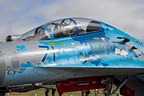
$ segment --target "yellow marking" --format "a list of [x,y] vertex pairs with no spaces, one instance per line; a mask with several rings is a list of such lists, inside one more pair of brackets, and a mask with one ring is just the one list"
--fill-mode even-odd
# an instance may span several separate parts
[[82,60],[83,59],[86,57],[82,56]]
[[54,46],[54,42],[48,42],[48,46]]
[[66,45],[62,42],[58,43],[59,46],[63,46]]
[[123,50],[121,48],[120,50],[121,54]]
[[92,39],[96,40],[100,40],[100,38],[95,37]]

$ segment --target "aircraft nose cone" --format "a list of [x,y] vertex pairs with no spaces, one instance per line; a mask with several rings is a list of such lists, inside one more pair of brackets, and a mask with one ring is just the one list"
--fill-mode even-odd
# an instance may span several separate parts
[[2,84],[5,77],[5,63],[3,55],[0,49],[0,87],[1,85]]

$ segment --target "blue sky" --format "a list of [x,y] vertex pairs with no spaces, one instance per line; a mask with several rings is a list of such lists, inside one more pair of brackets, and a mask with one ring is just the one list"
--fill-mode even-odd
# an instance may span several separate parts
[[0,41],[4,41],[6,36],[10,35],[10,34],[14,35],[15,34],[21,34],[34,28],[40,25],[48,22],[54,20],[67,17],[83,17],[90,18],[102,21],[114,26],[137,38],[138,39],[144,41],[144,1],[142,0],[0,0],[0,13],[1,11],[0,18],[0,31],[1,35],[0,36]]

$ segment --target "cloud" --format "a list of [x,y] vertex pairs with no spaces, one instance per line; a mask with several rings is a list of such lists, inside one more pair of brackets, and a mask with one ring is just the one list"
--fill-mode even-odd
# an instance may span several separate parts
[[[124,31],[127,31],[127,33],[141,40],[144,40],[142,34],[144,29],[143,28],[144,22],[143,17],[144,19],[144,12],[143,14],[144,9],[142,8],[144,4],[144,3],[140,3],[143,1],[141,0],[136,1],[134,0],[95,0],[78,0],[80,1],[74,0],[73,1],[67,0],[63,0],[60,2],[55,4],[53,3],[49,4],[51,5],[41,7],[36,10],[35,10],[33,14],[38,15],[42,14],[46,21],[47,20],[53,20],[57,18],[70,17],[85,17],[92,18],[103,21],[112,25]],[[48,11],[45,11],[46,10]]]
[[16,0],[17,2],[8,1],[4,0],[6,1],[0,1],[0,11],[4,13],[0,15],[0,31],[3,35],[0,38],[0,40],[4,40],[4,38],[2,38],[8,34],[15,34],[24,33],[24,32],[32,29],[35,27],[53,20],[61,18],[70,17],[83,17],[92,18],[98,20],[103,21],[116,27],[139,39],[144,41],[143,34],[144,26],[143,28],[144,22],[144,11],[143,7],[144,5],[143,0],[52,0],[44,0],[46,1],[36,0],[34,3],[30,0]]

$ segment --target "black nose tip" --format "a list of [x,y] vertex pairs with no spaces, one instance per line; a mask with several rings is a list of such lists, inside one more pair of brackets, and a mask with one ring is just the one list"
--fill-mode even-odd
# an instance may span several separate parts
[[0,49],[0,87],[1,85],[2,84],[5,77],[5,62],[4,57]]

